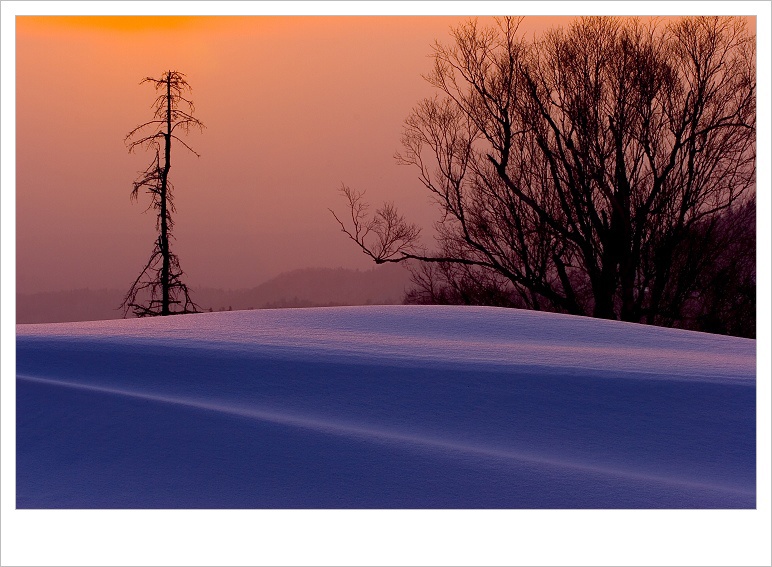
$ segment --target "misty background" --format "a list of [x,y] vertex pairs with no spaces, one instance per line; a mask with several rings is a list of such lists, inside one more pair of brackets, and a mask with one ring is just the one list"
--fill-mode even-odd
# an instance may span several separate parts
[[[205,309],[401,302],[410,275],[403,267],[372,275],[373,265],[341,231],[328,209],[344,209],[338,191],[342,183],[365,189],[372,201],[394,200],[411,220],[424,227],[424,239],[430,245],[436,210],[412,168],[396,164],[403,124],[412,107],[434,90],[421,76],[429,71],[431,47],[435,41],[449,42],[451,28],[468,17],[258,17],[122,18],[94,17],[17,17],[17,158],[16,163],[17,323],[119,317],[115,309],[146,260],[156,238],[155,219],[144,195],[135,204],[128,200],[134,178],[147,164],[149,153],[129,154],[123,140],[129,131],[151,118],[154,88],[139,81],[173,68],[187,74],[197,117],[207,126],[203,133],[193,132],[184,139],[201,157],[173,146],[170,177],[176,188],[175,237],[173,244],[195,301]],[[535,31],[570,21],[569,17],[530,17],[525,22]],[[248,291],[270,289],[278,275],[285,279],[287,294]],[[363,293],[355,288],[380,284]]]
[[[203,311],[219,311],[276,308],[321,307],[348,305],[393,305],[403,303],[405,292],[411,287],[410,274],[403,266],[386,265],[366,270],[356,270],[341,268],[304,268],[285,272],[254,287],[240,289],[200,288],[195,291],[194,299]],[[81,288],[53,292],[17,293],[17,323],[38,323],[117,319],[123,317],[123,309],[119,307],[126,291],[122,289],[99,289]]]

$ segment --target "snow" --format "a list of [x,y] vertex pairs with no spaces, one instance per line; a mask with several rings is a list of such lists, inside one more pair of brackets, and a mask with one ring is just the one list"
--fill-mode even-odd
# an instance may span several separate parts
[[242,311],[132,320],[17,326],[17,508],[357,508],[510,508],[756,508],[756,341],[571,316],[482,307],[386,306]]

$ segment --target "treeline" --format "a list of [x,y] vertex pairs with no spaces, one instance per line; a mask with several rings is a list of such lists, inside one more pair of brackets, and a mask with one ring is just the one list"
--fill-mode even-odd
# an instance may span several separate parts
[[667,20],[586,16],[537,36],[519,31],[523,19],[503,18],[490,28],[471,20],[453,30],[450,44],[437,43],[431,55],[434,65],[426,77],[437,94],[418,103],[405,121],[399,162],[415,168],[422,184],[438,205],[437,244],[433,251],[423,247],[420,228],[405,219],[392,202],[371,209],[359,189],[341,187],[348,210],[336,218],[344,232],[377,263],[410,262],[416,287],[408,301],[500,305],[755,337],[756,40],[742,17],[691,17]]
[[[673,289],[668,292],[673,298],[669,309],[663,311],[658,321],[660,325],[718,334],[756,338],[756,211],[754,199],[735,209],[724,211],[711,222],[698,225],[681,246],[675,268],[691,274],[697,281],[693,289]],[[409,265],[413,287],[406,295],[405,304],[487,305],[520,308],[530,308],[514,290],[507,280],[496,273],[473,266],[444,262]],[[693,253],[698,248],[710,253]]]

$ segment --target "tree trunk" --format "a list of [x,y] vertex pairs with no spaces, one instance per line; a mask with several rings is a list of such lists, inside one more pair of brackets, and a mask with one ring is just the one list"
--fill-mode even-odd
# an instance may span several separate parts
[[161,230],[160,243],[162,259],[161,286],[162,284],[162,297],[161,316],[171,315],[170,304],[170,255],[168,235],[167,208],[167,182],[170,165],[171,130],[171,108],[172,104],[171,97],[171,71],[167,75],[167,131],[164,136],[165,142],[165,159],[161,179]]

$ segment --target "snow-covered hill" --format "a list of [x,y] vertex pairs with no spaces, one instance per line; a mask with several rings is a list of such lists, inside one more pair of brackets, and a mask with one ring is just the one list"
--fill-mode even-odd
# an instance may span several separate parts
[[751,340],[553,314],[491,308],[420,306],[390,306],[270,310],[203,314],[153,319],[17,326],[17,508],[754,508],[756,504],[755,341]]

